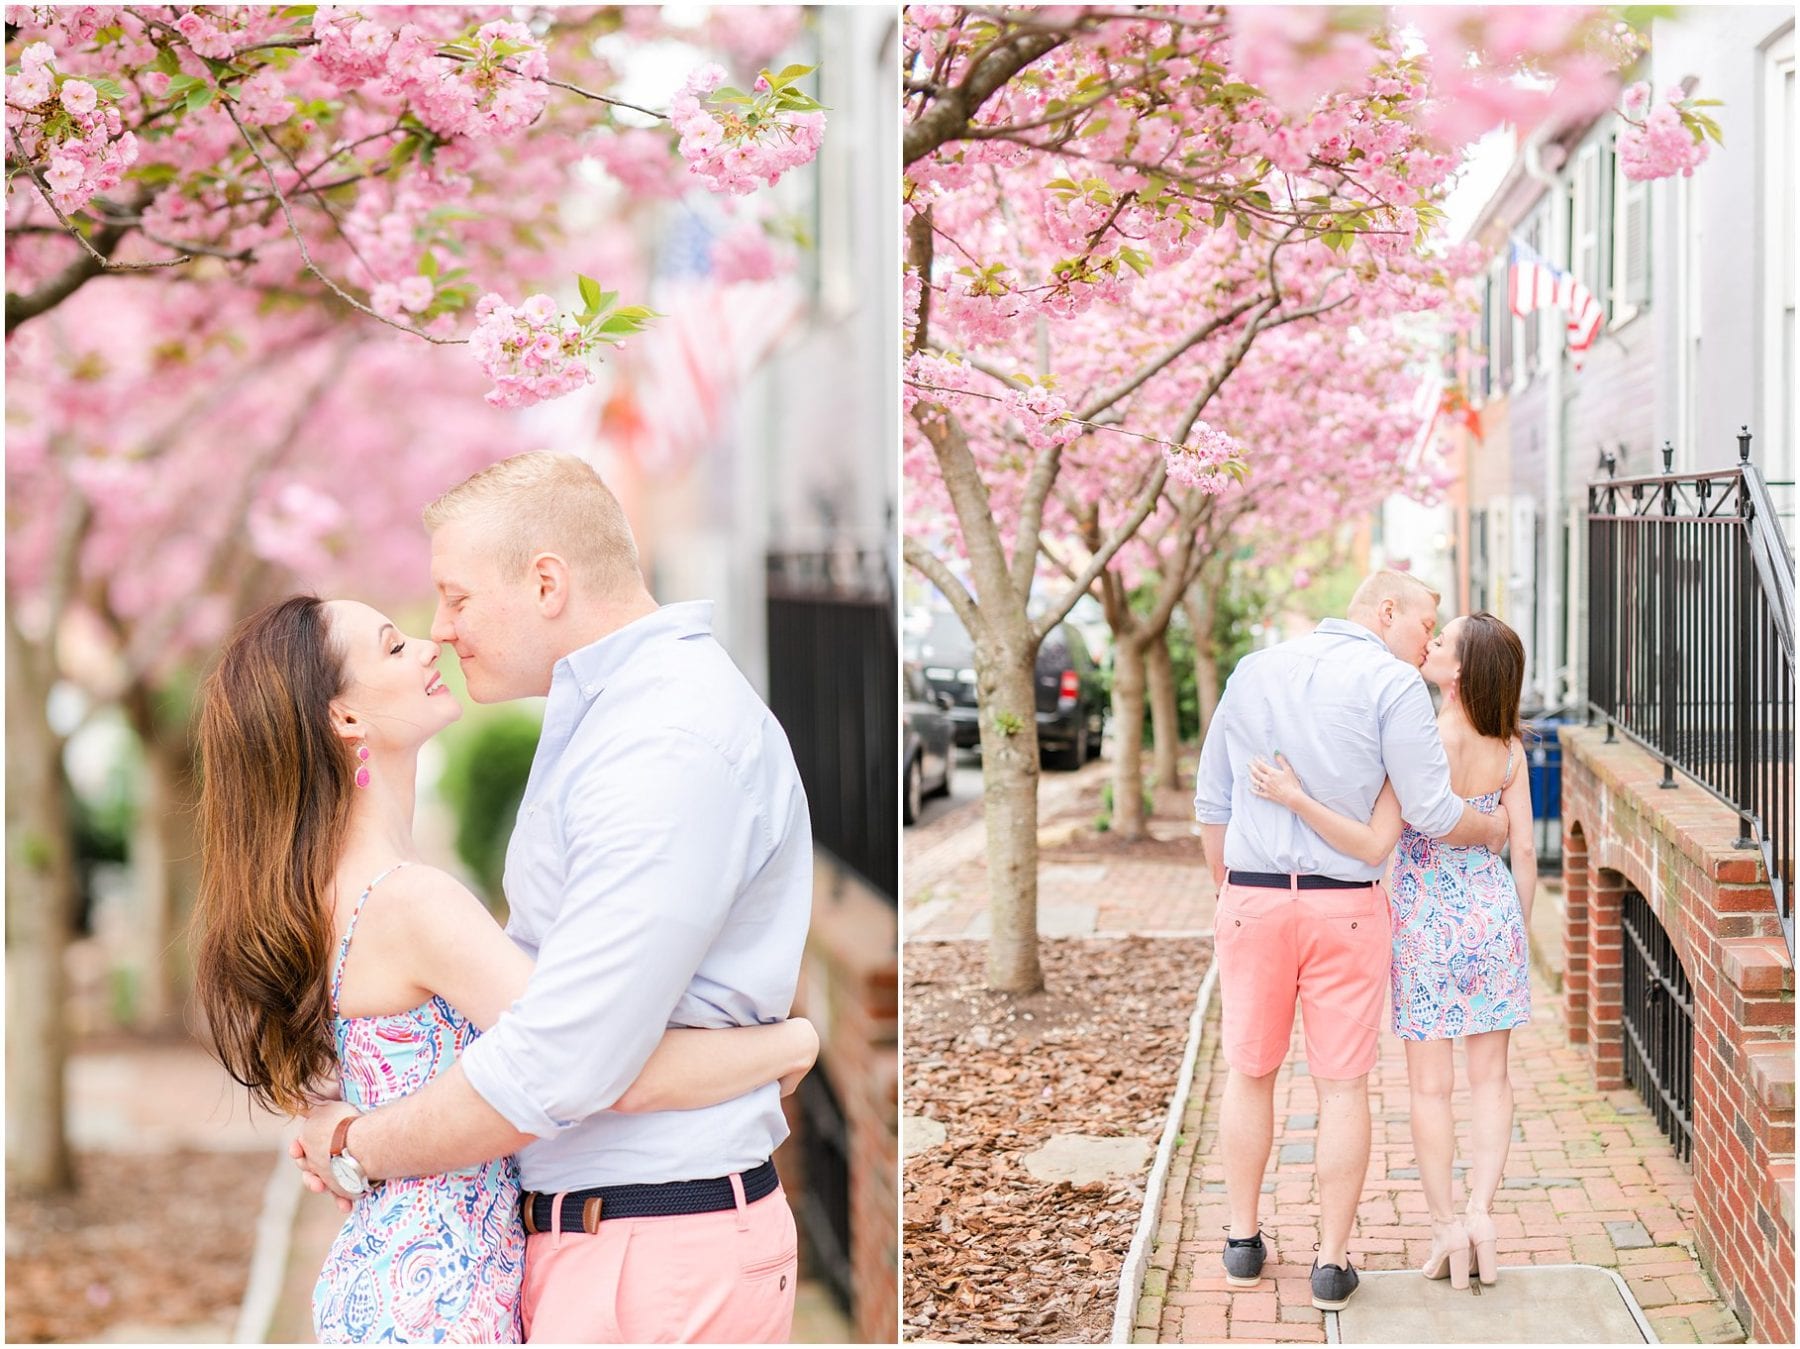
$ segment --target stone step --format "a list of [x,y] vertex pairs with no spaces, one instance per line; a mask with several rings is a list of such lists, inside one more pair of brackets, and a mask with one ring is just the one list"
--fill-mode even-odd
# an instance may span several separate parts
[[1779,1217],[1791,1239],[1794,1228],[1795,1206],[1795,1159],[1792,1155],[1771,1158],[1770,1173],[1774,1182],[1779,1203]]
[[1743,993],[1751,995],[1777,994],[1794,991],[1794,973],[1791,959],[1782,941],[1766,937],[1729,938],[1720,942],[1720,969],[1731,985]]
[[1751,1086],[1758,1100],[1774,1116],[1792,1118],[1795,1107],[1795,1071],[1794,1042],[1790,1040],[1747,1042],[1744,1047],[1744,1063]]

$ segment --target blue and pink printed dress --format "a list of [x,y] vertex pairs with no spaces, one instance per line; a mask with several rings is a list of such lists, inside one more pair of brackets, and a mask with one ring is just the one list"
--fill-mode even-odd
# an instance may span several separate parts
[[[1481,846],[1447,846],[1406,826],[1397,843],[1389,884],[1393,924],[1391,990],[1393,1029],[1400,1038],[1418,1041],[1453,1038],[1528,1024],[1531,1013],[1527,943],[1520,902],[1510,869],[1500,857]],[[1490,815],[1498,806],[1501,790],[1467,800],[1478,811]],[[1503,784],[1510,780],[1514,765],[1510,750]]]
[[[321,1343],[414,1342],[520,1343],[520,1300],[525,1242],[519,1208],[517,1163],[508,1157],[446,1174],[382,1181],[358,1198],[323,1267],[313,1297],[315,1332]],[[344,1099],[367,1111],[415,1092],[446,1069],[480,1032],[439,996],[409,1011],[370,1017],[337,1015],[343,968],[357,921],[372,889],[397,867],[379,875],[359,897],[335,958],[330,995]]]

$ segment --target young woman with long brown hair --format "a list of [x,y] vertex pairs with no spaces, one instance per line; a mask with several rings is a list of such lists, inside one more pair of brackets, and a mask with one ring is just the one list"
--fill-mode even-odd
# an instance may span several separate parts
[[[412,832],[420,746],[462,714],[437,673],[438,644],[408,636],[367,604],[300,596],[270,606],[239,625],[202,690],[199,712],[201,880],[195,918],[197,994],[218,1054],[228,1072],[268,1108],[298,1114],[338,1084],[346,1100],[367,1110],[418,1089],[440,1073],[523,992],[533,966],[468,889],[420,857]],[[377,1182],[358,1198],[330,1254],[314,1295],[315,1330],[324,1342],[443,1340],[517,1342],[524,1236],[515,1163],[503,1158],[459,1172]],[[670,1029],[616,1111],[688,1109],[712,1105],[778,1079],[790,1091],[817,1057],[817,1034],[798,1020],[723,1030]]]
[[[1510,872],[1486,848],[1446,846],[1403,824],[1392,784],[1384,786],[1367,823],[1340,814],[1310,797],[1283,758],[1251,762],[1251,790],[1291,809],[1330,845],[1376,865],[1393,852],[1389,890],[1393,921],[1391,991],[1392,1029],[1405,1041],[1411,1102],[1410,1120],[1421,1183],[1430,1211],[1435,1242],[1422,1271],[1430,1278],[1450,1277],[1454,1287],[1466,1288],[1472,1259],[1484,1284],[1496,1281],[1496,1233],[1489,1209],[1502,1177],[1511,1135],[1513,1104],[1507,1065],[1510,1031],[1531,1019],[1527,938],[1537,872],[1530,795],[1518,720],[1525,656],[1518,634],[1491,613],[1453,619],[1428,646],[1420,672],[1443,694],[1438,720],[1454,790],[1483,814],[1504,806],[1510,825]],[[1472,1166],[1465,1214],[1454,1216],[1452,1191],[1454,1043],[1464,1042],[1472,1094]]]

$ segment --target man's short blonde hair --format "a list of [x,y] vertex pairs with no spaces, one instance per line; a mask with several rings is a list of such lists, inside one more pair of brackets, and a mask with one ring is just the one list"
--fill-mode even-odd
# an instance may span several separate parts
[[1358,586],[1347,607],[1352,611],[1360,609],[1373,610],[1386,600],[1393,600],[1397,607],[1418,606],[1427,601],[1435,612],[1441,602],[1441,595],[1417,577],[1407,573],[1383,568],[1371,574]]
[[534,451],[505,459],[475,474],[426,506],[421,516],[429,533],[450,522],[472,521],[488,532],[504,574],[512,577],[524,573],[535,556],[549,551],[563,558],[577,575],[604,587],[642,580],[636,544],[621,505],[590,464],[572,455]]

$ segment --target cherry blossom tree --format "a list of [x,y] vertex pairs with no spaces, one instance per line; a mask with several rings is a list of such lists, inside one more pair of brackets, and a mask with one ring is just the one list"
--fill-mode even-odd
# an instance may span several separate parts
[[[1252,352],[1287,331],[1363,332],[1391,360],[1383,318],[1454,307],[1457,282],[1479,259],[1440,240],[1440,198],[1466,144],[1505,121],[1527,132],[1549,114],[1594,115],[1618,97],[1618,72],[1642,47],[1630,28],[1601,8],[1503,10],[1233,7],[987,9],[912,5],[905,20],[907,534],[905,560],[946,594],[975,645],[983,749],[994,988],[1027,993],[1042,985],[1036,953],[1036,736],[1032,670],[1039,643],[1083,593],[1129,589],[1113,563],[1144,528],[1167,579],[1143,628],[1159,633],[1211,544],[1204,529],[1234,495],[1264,491],[1272,510],[1314,476],[1266,474],[1256,489],[1244,482],[1283,447],[1262,442],[1261,403],[1291,392],[1257,376]],[[1365,437],[1346,435],[1335,462],[1373,455],[1370,488],[1387,470]],[[1307,378],[1350,377],[1333,359]],[[1363,476],[1359,468],[1324,495],[1339,498]]]
[[[48,715],[58,685],[79,687],[91,709],[120,706],[146,749],[133,867],[146,949],[173,952],[186,806],[192,796],[182,687],[236,616],[301,584],[390,604],[417,597],[427,561],[417,510],[459,478],[527,445],[517,409],[585,388],[598,358],[652,324],[643,238],[618,223],[637,205],[629,175],[655,176],[657,201],[693,200],[726,225],[714,244],[717,282],[778,272],[790,256],[767,239],[756,193],[817,153],[825,114],[800,88],[809,67],[770,68],[803,22],[797,7],[768,8],[757,25],[725,12],[671,18],[652,8],[16,7],[7,9],[8,743],[9,1170],[23,1185],[55,1190],[70,1179],[62,1126],[63,954],[74,904],[63,751],[69,730]],[[144,993],[146,1018],[173,1010],[170,972],[154,967]],[[591,198],[614,203],[597,221]]]

